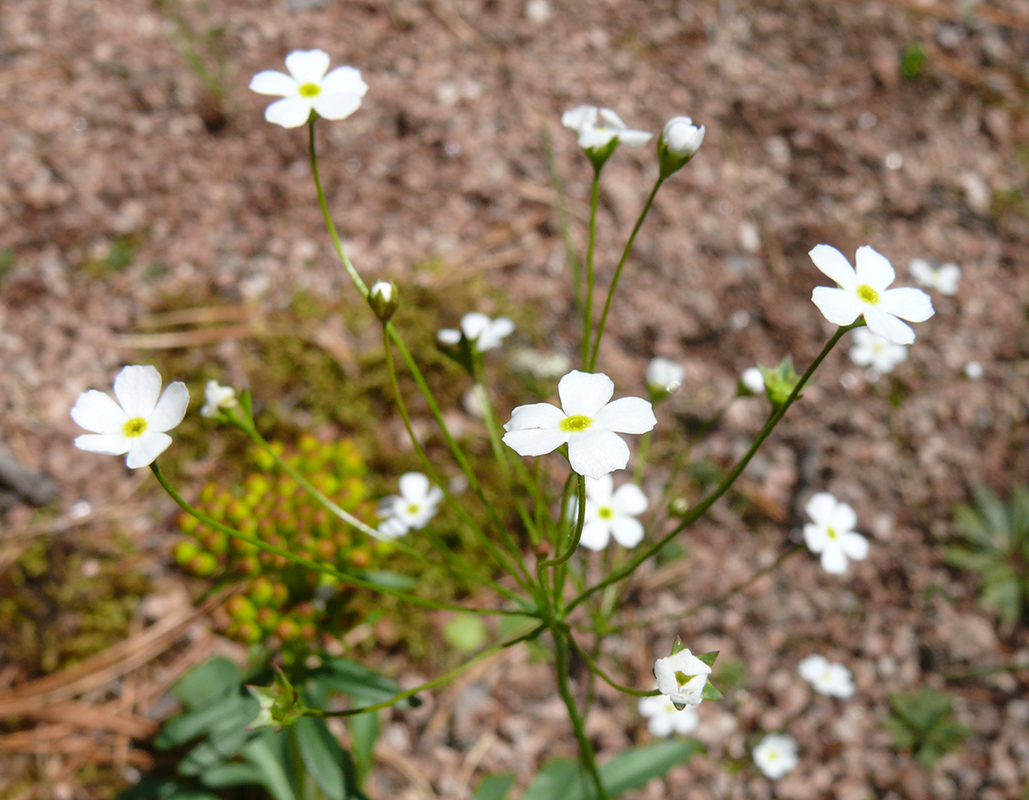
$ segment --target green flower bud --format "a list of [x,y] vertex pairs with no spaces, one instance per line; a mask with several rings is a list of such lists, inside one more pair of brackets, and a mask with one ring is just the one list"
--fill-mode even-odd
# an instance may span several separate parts
[[392,318],[399,305],[399,294],[396,284],[392,282],[378,281],[372,286],[368,296],[368,301],[371,308],[380,321],[385,324]]

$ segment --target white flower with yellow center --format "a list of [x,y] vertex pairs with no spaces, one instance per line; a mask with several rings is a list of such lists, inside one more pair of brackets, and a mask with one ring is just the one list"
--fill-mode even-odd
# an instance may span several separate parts
[[781,778],[798,766],[799,760],[797,754],[797,741],[792,737],[785,734],[769,734],[753,749],[753,759],[755,764],[766,777],[773,779]]
[[71,411],[72,418],[80,426],[94,433],[77,436],[74,446],[86,451],[110,455],[127,454],[126,465],[133,469],[148,466],[171,444],[172,438],[165,432],[177,426],[183,420],[189,401],[188,390],[183,382],[172,382],[161,395],[162,377],[154,367],[137,365],[124,367],[113,382],[116,401],[103,391],[91,390],[80,395]]
[[608,376],[573,370],[560,379],[558,392],[562,407],[541,403],[516,407],[509,422],[505,424],[504,442],[522,456],[537,456],[547,454],[567,443],[571,470],[586,477],[598,478],[627,465],[630,453],[628,447],[618,434],[641,434],[652,430],[656,422],[651,403],[641,398],[627,397],[609,402],[614,392],[614,384]]
[[689,649],[684,649],[667,657],[656,660],[654,669],[659,691],[677,706],[695,706],[700,704],[704,687],[712,671],[711,667],[692,654]]
[[423,528],[435,516],[439,502],[443,499],[443,492],[439,487],[433,486],[426,475],[418,472],[410,472],[402,475],[399,482],[400,494],[384,498],[379,504],[378,515],[386,519],[378,526],[379,533],[390,539],[405,535],[409,530]]
[[820,555],[821,565],[828,573],[841,574],[847,570],[848,559],[859,560],[866,558],[869,550],[868,539],[854,531],[858,519],[851,505],[839,502],[832,494],[822,492],[813,495],[805,507],[805,511],[812,518],[812,523],[805,524],[803,531],[804,540],[809,550]]
[[817,692],[845,699],[854,695],[855,689],[851,672],[843,664],[831,662],[819,654],[813,654],[800,662],[798,670],[801,676],[810,683]]
[[957,292],[962,270],[957,264],[947,263],[938,266],[922,259],[913,259],[909,265],[909,270],[912,276],[920,285],[938,290],[941,294],[954,296]]
[[460,329],[442,329],[437,333],[437,337],[440,342],[447,345],[456,345],[460,343],[462,336],[474,345],[475,351],[482,352],[496,348],[502,344],[502,340],[514,331],[514,324],[510,319],[503,317],[492,319],[485,314],[478,312],[469,312],[462,317]]
[[809,254],[818,269],[838,284],[837,288],[818,287],[813,290],[812,300],[829,322],[842,326],[851,325],[861,316],[870,330],[897,344],[911,344],[915,337],[913,329],[902,321],[920,322],[929,319],[934,312],[930,298],[925,292],[915,288],[888,288],[895,278],[894,269],[888,260],[868,245],[857,249],[855,270],[840,251],[828,245],[816,245]]
[[327,119],[338,120],[349,116],[359,107],[368,88],[357,69],[347,66],[337,68],[329,72],[330,58],[323,50],[316,50],[291,52],[285,60],[289,74],[271,70],[263,71],[255,75],[248,87],[258,94],[283,97],[266,108],[265,117],[267,121],[289,128],[297,127],[307,122],[313,112]]
[[614,490],[612,475],[608,474],[598,479],[586,478],[585,522],[579,545],[591,550],[598,551],[607,547],[612,536],[621,547],[634,548],[643,539],[644,527],[634,516],[644,512],[649,504],[647,497],[637,485],[627,483]]
[[869,367],[877,373],[882,374],[890,373],[896,366],[906,360],[908,353],[908,346],[894,343],[866,328],[860,328],[853,331],[853,346],[849,353],[851,359],[856,365]]

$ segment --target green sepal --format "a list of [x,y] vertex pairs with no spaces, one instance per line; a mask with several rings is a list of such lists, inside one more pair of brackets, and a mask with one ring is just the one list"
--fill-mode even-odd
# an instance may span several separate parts
[[699,660],[709,667],[713,667],[714,664],[718,656],[720,651],[713,651],[696,656]]

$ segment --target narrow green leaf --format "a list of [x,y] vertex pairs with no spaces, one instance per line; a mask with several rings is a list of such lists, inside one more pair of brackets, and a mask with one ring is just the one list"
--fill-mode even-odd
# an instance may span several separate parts
[[226,726],[243,728],[258,714],[259,706],[256,700],[235,693],[226,695],[209,705],[173,718],[167,722],[153,742],[158,749],[170,749],[214,730],[224,731]]
[[171,688],[170,693],[185,706],[190,709],[197,709],[208,705],[242,683],[243,678],[236,664],[225,658],[212,658],[189,671]]
[[506,800],[507,797],[515,781],[515,775],[512,773],[502,773],[504,774],[490,775],[483,779],[471,800]]
[[[400,687],[392,680],[357,663],[341,658],[326,658],[322,666],[312,678],[334,690],[352,697],[365,704],[375,704],[389,700],[401,691]],[[420,701],[411,698],[399,707],[420,705]]]
[[262,773],[254,765],[246,763],[225,763],[208,768],[200,777],[201,781],[207,786],[217,789],[253,785],[259,785],[262,781]]
[[353,758],[359,783],[363,783],[372,769],[374,762],[374,747],[380,732],[380,719],[377,711],[350,717],[348,721],[352,743],[351,754]]
[[[603,784],[613,798],[627,791],[642,787],[651,780],[664,776],[669,770],[686,762],[694,755],[704,749],[698,741],[675,739],[629,750],[618,755],[599,769]],[[586,800],[593,794],[587,794],[580,789],[578,792],[572,791],[562,800]]]
[[532,784],[523,795],[522,800],[567,800],[571,791],[579,789],[581,798],[581,790],[580,781],[587,779],[577,763],[564,759],[557,759],[547,763],[540,771]]
[[243,749],[243,757],[258,770],[261,776],[260,783],[275,800],[298,800],[294,785],[287,771],[287,758],[282,742],[288,742],[288,733],[284,731],[278,734],[272,733],[270,729],[264,728]]
[[346,784],[344,772],[345,755],[339,743],[322,718],[304,717],[297,721],[291,728],[294,739],[308,773],[329,800],[346,800]]

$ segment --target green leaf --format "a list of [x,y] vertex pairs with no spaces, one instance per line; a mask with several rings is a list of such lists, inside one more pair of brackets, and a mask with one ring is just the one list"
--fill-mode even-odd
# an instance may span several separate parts
[[580,789],[580,781],[587,779],[577,763],[564,759],[557,759],[547,763],[540,771],[531,785],[523,795],[522,800],[566,800],[573,789]]
[[188,672],[171,688],[170,693],[187,708],[195,709],[210,705],[222,695],[239,686],[242,682],[243,678],[236,664],[226,658],[213,658],[199,665]]
[[211,793],[198,786],[185,784],[173,779],[156,778],[148,776],[130,788],[118,794],[116,800],[222,800],[218,796]]
[[358,780],[361,784],[366,779],[374,764],[374,747],[380,732],[380,719],[377,711],[350,717],[348,721],[352,743],[351,754],[354,760]]
[[256,768],[260,775],[260,783],[275,800],[298,800],[295,788],[287,770],[287,757],[284,745],[289,742],[289,735],[285,731],[278,734],[273,733],[268,729],[261,729],[255,737],[248,743],[243,752],[243,757]]
[[[322,666],[311,678],[334,690],[355,698],[364,704],[375,704],[389,700],[401,691],[400,687],[392,680],[359,664],[340,658],[325,658]],[[399,706],[416,707],[422,703],[418,699],[410,698]]]
[[506,800],[507,797],[515,781],[515,775],[512,773],[502,773],[504,774],[490,775],[483,779],[471,800]]
[[180,715],[169,720],[153,742],[158,749],[169,749],[180,745],[201,735],[217,731],[223,732],[232,727],[244,728],[258,714],[259,704],[250,697],[233,693],[222,697],[208,706]]
[[[694,740],[681,740],[675,739],[629,750],[618,755],[599,769],[604,786],[613,797],[630,790],[642,787],[651,780],[665,775],[669,770],[686,762],[694,755],[703,750],[702,744]],[[586,800],[587,796],[584,792],[572,792],[566,800]]]
[[291,729],[297,749],[300,753],[305,767],[312,778],[329,800],[345,800],[347,795],[344,768],[346,757],[339,743],[322,718],[304,717],[297,721]]
[[417,581],[409,575],[388,571],[361,571],[355,574],[362,578],[384,588],[399,590],[409,590],[417,587]]
[[262,773],[252,764],[234,762],[217,765],[206,770],[200,777],[201,781],[207,786],[217,789],[260,784],[262,780]]

